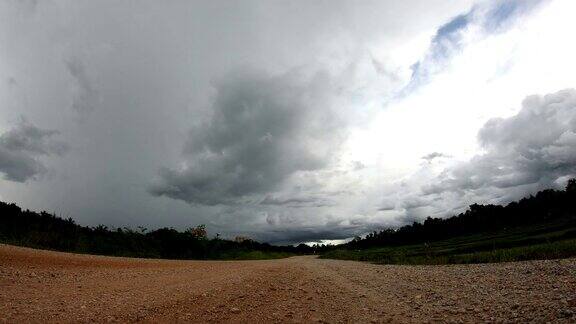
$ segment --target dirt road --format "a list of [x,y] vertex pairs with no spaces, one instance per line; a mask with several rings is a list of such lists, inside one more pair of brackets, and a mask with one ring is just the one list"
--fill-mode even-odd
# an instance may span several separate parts
[[576,260],[545,261],[469,266],[385,266],[354,262],[326,260],[304,257],[266,261],[187,261],[147,260],[67,254],[0,245],[0,322],[85,322],[89,321],[202,322],[506,322],[576,322]]

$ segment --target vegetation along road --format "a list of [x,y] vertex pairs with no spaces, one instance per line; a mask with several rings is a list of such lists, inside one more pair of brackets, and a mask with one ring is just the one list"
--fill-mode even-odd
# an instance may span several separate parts
[[385,322],[497,322],[501,321],[526,322],[573,322],[576,318],[576,259],[469,265],[414,266],[400,265],[377,265],[352,261],[323,260],[308,256],[276,260],[252,261],[178,261],[106,257],[63,253],[0,245],[0,322],[46,321],[59,322],[95,321],[200,322]]

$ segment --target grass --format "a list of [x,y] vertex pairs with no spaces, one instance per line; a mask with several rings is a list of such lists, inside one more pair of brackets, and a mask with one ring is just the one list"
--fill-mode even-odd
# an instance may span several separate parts
[[283,252],[274,252],[252,251],[247,252],[239,252],[231,254],[224,254],[217,259],[228,260],[261,260],[278,259],[290,257],[295,256],[295,254]]
[[[297,255],[293,253],[252,250],[227,250],[229,251],[216,253],[204,259],[180,259],[183,260],[261,260],[278,259],[291,257]],[[79,250],[65,251],[56,249],[46,248],[45,246],[24,240],[9,240],[0,236],[0,244],[5,244],[44,250],[66,252],[79,254],[96,255],[119,257],[144,258],[159,259],[163,259],[159,254],[143,249],[138,254],[128,253],[123,253],[123,251],[115,251],[115,253],[95,253],[88,251]]]
[[494,233],[487,233],[456,237],[451,239],[424,244],[419,244],[400,246],[375,248],[360,250],[337,249],[323,254],[321,258],[363,261],[385,264],[458,264],[504,262],[540,259],[554,259],[572,257],[576,257],[576,225],[572,223],[556,223],[501,231]]

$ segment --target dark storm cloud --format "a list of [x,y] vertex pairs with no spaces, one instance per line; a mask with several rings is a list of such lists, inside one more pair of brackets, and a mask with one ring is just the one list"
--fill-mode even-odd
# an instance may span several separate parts
[[76,111],[83,114],[89,113],[94,109],[94,105],[97,93],[90,79],[85,66],[79,59],[71,59],[66,62],[66,66],[67,70],[76,82],[75,94],[73,99],[72,108]]
[[277,197],[268,195],[258,204],[263,205],[282,206],[293,207],[322,207],[333,206],[335,203],[324,197],[310,196],[282,197]]
[[429,205],[430,203],[429,201],[420,197],[413,197],[406,199],[401,203],[402,207],[408,210],[423,207]]
[[[338,146],[348,131],[357,131],[357,120],[371,120],[374,112],[362,102],[376,100],[372,87],[385,91],[386,86],[370,82],[375,68],[382,76],[377,79],[397,78],[404,69],[380,49],[396,48],[438,26],[449,17],[468,10],[471,0],[453,2],[442,0],[368,1],[360,5],[350,1],[307,1],[302,3],[257,1],[83,1],[0,1],[0,39],[3,47],[0,64],[3,76],[19,82],[0,82],[2,125],[24,114],[44,128],[61,130],[62,134],[45,137],[52,140],[61,137],[76,149],[61,160],[53,155],[2,149],[3,173],[20,180],[31,179],[48,169],[53,177],[38,177],[33,186],[22,186],[0,180],[1,197],[33,209],[50,208],[85,225],[135,226],[184,228],[205,223],[211,231],[226,232],[258,230],[267,231],[268,222],[258,212],[292,212],[296,219],[292,229],[279,222],[279,228],[298,232],[298,226],[322,226],[325,215],[357,215],[351,194],[335,195],[342,187],[361,196],[361,182],[356,179],[371,170],[371,165],[360,171],[360,163],[351,164]],[[336,80],[328,75],[308,71],[327,71],[338,78],[354,62],[356,71]],[[268,73],[244,72],[229,73],[240,67],[255,67]],[[151,199],[149,192],[176,199]],[[333,170],[347,170],[352,180]],[[234,206],[212,206],[223,202]],[[306,77],[294,69],[306,70]],[[370,52],[379,53],[370,61]]]
[[160,174],[160,182],[149,189],[152,194],[204,205],[231,204],[251,196],[275,191],[291,176],[297,172],[317,170],[326,167],[344,135],[341,121],[332,101],[334,95],[330,76],[324,73],[317,73],[309,77],[294,71],[277,77],[253,71],[237,71],[226,76],[216,87],[216,95],[211,108],[212,117],[203,124],[191,130],[189,140],[184,149],[185,160],[183,167],[176,169],[163,168]]
[[436,159],[441,158],[449,157],[450,156],[443,153],[437,152],[432,152],[422,157],[422,159],[428,161],[426,162],[431,162]]
[[52,155],[61,156],[69,149],[65,143],[52,139],[59,132],[52,130],[43,130],[33,125],[22,119],[14,128],[0,135],[0,171],[6,180],[18,182],[24,182],[46,171],[46,168],[39,158],[42,156],[48,156]]
[[462,194],[467,191],[475,191],[480,192],[485,189],[505,189],[509,192],[523,195],[529,191],[562,185],[561,181],[566,178],[576,176],[576,90],[570,89],[543,96],[531,96],[525,99],[518,114],[508,118],[496,118],[487,122],[478,134],[479,142],[486,153],[473,157],[470,161],[445,170],[438,179],[438,183],[424,187],[424,192],[430,194],[448,192],[456,192]]
[[315,242],[320,243],[324,240],[337,240],[346,239],[353,236],[362,234],[366,232],[366,230],[357,228],[347,228],[337,227],[329,229],[328,228],[317,228],[309,228],[277,229],[264,233],[260,233],[256,234],[261,241],[268,242],[272,244],[293,244],[305,242]]
[[346,239],[382,228],[382,225],[370,224],[354,224],[352,225],[341,225],[309,226],[282,228],[274,228],[260,232],[246,233],[247,236],[252,237],[258,240],[275,244],[293,244],[305,242],[313,242],[320,243],[324,240],[341,240]]

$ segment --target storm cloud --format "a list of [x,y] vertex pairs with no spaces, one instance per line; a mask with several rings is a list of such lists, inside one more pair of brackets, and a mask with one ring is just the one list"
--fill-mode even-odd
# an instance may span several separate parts
[[54,130],[46,130],[36,127],[22,118],[13,128],[0,135],[0,171],[6,180],[17,182],[24,182],[37,176],[43,173],[47,170],[46,166],[42,163],[42,157],[53,156],[62,156],[68,149],[68,145],[53,138],[59,133]]
[[447,158],[451,156],[438,152],[432,152],[422,157],[422,159],[430,163],[436,159],[443,158]]
[[[473,202],[497,202],[527,194],[549,184],[559,187],[571,171],[573,134],[554,133],[548,137],[536,131],[569,128],[558,121],[532,130],[543,143],[529,142],[508,123],[520,108],[519,101],[530,93],[550,93],[576,85],[576,46],[566,41],[574,28],[574,1],[434,0],[378,1],[242,1],[84,1],[0,1],[0,177],[0,198],[33,210],[47,210],[69,216],[82,225],[169,227],[181,229],[205,223],[211,235],[217,232],[226,238],[242,234],[274,243],[338,239],[428,216],[440,216]],[[23,115],[31,122],[14,123]],[[497,115],[505,119],[484,124]],[[540,122],[535,116],[527,127]]]
[[76,83],[75,92],[73,97],[72,108],[77,112],[84,115],[89,113],[94,109],[94,105],[97,100],[97,92],[91,81],[85,66],[81,60],[77,59],[71,59],[66,62],[66,67],[72,77]]
[[480,192],[485,190],[502,195],[502,199],[509,200],[540,189],[552,187],[561,187],[568,178],[576,176],[576,89],[568,89],[542,96],[536,95],[527,97],[522,104],[522,108],[516,115],[506,118],[491,119],[479,130],[478,139],[484,153],[475,156],[469,161],[460,163],[443,171],[435,183],[424,187],[424,194],[436,194],[451,192],[462,194],[467,191]]
[[[149,189],[152,194],[199,204],[211,205],[236,203],[259,194],[274,192],[290,177],[299,172],[319,170],[326,167],[345,136],[345,129],[334,99],[337,95],[329,75],[323,71],[307,76],[296,71],[278,76],[269,76],[264,73],[244,70],[227,75],[215,87],[216,94],[210,109],[212,116],[190,131],[189,139],[185,146],[183,166],[176,169],[163,168],[160,173],[160,182]],[[262,204],[280,204],[279,200],[269,198],[262,200]]]

